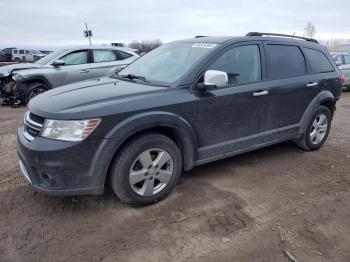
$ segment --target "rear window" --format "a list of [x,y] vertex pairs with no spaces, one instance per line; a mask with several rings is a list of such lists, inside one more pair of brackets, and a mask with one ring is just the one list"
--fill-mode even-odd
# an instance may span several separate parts
[[306,69],[305,60],[303,55],[299,47],[295,46],[281,45],[272,45],[268,44],[267,49],[268,58],[267,60],[269,76],[271,78],[275,78],[275,79],[301,75],[306,73]]
[[318,73],[334,71],[333,65],[331,63],[327,58],[321,51],[313,49],[308,48],[304,48],[304,51],[305,55],[308,60],[310,67],[311,74],[312,73]]

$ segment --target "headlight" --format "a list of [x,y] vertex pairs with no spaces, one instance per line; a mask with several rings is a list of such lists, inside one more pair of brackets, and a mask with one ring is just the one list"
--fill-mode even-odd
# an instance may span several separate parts
[[45,120],[41,133],[41,136],[47,138],[65,141],[81,141],[88,137],[95,129],[101,121],[98,117],[93,119],[83,120],[71,120],[67,121],[59,120],[48,120],[50,119]]

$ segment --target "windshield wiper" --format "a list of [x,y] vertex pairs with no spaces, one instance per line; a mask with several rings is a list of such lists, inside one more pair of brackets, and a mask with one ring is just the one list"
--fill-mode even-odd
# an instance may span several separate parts
[[137,79],[141,80],[145,82],[151,82],[145,78],[145,77],[137,75],[131,74],[127,74],[129,75],[117,75],[117,77],[131,79]]

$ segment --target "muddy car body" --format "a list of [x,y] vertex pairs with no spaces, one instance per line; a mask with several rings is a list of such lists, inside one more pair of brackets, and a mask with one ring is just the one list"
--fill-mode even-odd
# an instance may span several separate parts
[[145,55],[124,69],[116,77],[91,80],[52,90],[32,100],[29,104],[24,123],[18,130],[18,152],[22,172],[35,189],[49,194],[60,195],[101,194],[108,180],[113,190],[124,202],[138,204],[150,204],[163,198],[174,188],[183,170],[187,171],[196,166],[284,141],[291,140],[304,150],[315,150],[320,148],[328,136],[336,102],[340,97],[343,77],[326,49],[311,39],[298,40],[285,37],[266,37],[256,33],[241,37],[204,37],[178,41],[164,45]]

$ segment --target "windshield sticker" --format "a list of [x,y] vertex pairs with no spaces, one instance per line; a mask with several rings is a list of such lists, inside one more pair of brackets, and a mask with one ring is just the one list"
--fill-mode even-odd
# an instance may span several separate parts
[[217,46],[217,44],[209,43],[196,43],[191,46],[194,48],[215,48],[213,47]]

